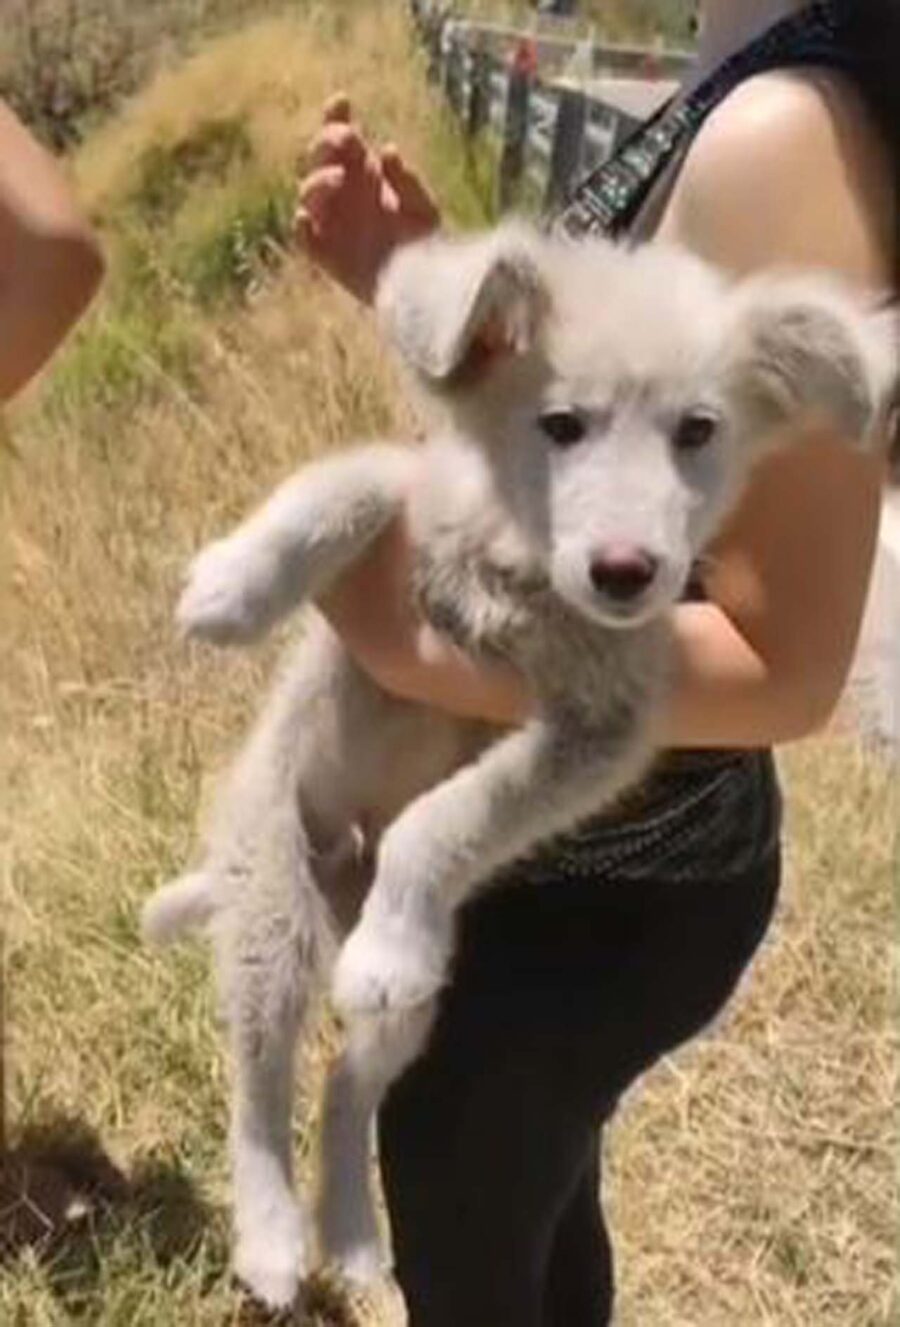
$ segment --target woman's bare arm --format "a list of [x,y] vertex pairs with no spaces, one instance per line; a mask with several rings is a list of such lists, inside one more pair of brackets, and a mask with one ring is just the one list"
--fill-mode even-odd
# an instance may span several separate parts
[[[708,582],[713,604],[679,608],[677,617],[683,674],[671,715],[672,739],[679,744],[779,742],[814,731],[828,719],[840,696],[853,657],[874,554],[884,462],[855,455],[842,438],[811,435],[799,438],[760,472],[736,518],[714,552],[714,570]],[[892,271],[895,197],[887,157],[854,92],[831,74],[777,73],[749,81],[711,119],[681,177],[661,233],[682,241],[705,257],[741,274],[772,264],[788,264],[832,270],[875,292],[888,288]]]
[[[853,654],[874,551],[882,474],[881,463],[853,455],[840,438],[807,437],[761,472],[739,514],[715,551],[709,604],[679,606],[674,615],[680,666],[665,738],[674,746],[768,745],[803,736],[824,723],[839,698]],[[665,218],[663,233],[737,273],[781,263],[828,268],[876,289],[889,283],[890,175],[873,132],[849,91],[817,75],[768,75],[749,83],[720,108],[696,143]],[[407,607],[407,544],[401,527],[385,534],[371,558],[345,579],[323,607],[355,655],[385,686],[414,700],[502,722],[519,722],[529,713],[531,700],[521,679],[502,669],[479,669],[422,626]]]
[[0,102],[0,403],[9,399],[42,368],[90,302],[104,273],[99,246],[77,207],[62,170],[37,143],[8,108]]

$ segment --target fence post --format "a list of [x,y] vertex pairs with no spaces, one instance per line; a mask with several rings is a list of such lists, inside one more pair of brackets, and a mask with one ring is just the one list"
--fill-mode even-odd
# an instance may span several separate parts
[[458,119],[464,119],[466,111],[465,90],[466,47],[464,41],[457,32],[451,31],[449,48],[447,52],[445,70],[445,94],[452,109]]
[[490,79],[491,75],[490,60],[486,51],[479,45],[470,51],[470,76],[468,104],[465,109],[464,131],[467,137],[473,138],[488,124],[490,108]]
[[442,93],[449,104],[454,110],[453,93],[454,65],[457,47],[455,34],[452,24],[448,24],[442,38],[441,69],[440,85]]
[[428,57],[427,78],[432,82],[438,82],[441,73],[444,19],[432,13],[428,15],[425,35]]
[[532,80],[529,73],[514,66],[510,71],[508,79],[502,151],[499,168],[498,191],[498,208],[501,213],[508,210],[513,201],[518,184],[524,172],[528,130],[530,93]]
[[565,87],[560,89],[553,138],[544,205],[549,212],[567,201],[573,182],[580,171],[587,114],[587,100],[582,90]]
[[442,29],[441,38],[441,89],[446,99],[454,109],[453,88],[456,54],[458,49],[457,36],[453,20],[448,20]]

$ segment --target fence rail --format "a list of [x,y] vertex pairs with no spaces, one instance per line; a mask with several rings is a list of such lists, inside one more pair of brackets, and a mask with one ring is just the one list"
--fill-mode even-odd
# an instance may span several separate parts
[[[527,35],[533,45],[541,67],[553,72],[561,70],[575,57],[583,63],[588,74],[597,77],[618,75],[679,78],[693,58],[689,52],[659,45],[647,46],[624,43],[599,43],[585,37],[563,36],[538,31]],[[498,24],[474,22],[445,15],[458,31],[475,34],[479,43],[491,53],[503,59],[518,44],[524,35],[521,30]]]
[[[541,193],[544,209],[554,209],[566,200],[577,178],[604,161],[640,121],[626,110],[584,90],[579,82],[608,77],[624,77],[647,82],[678,76],[690,59],[685,52],[631,46],[601,45],[542,34],[527,36],[499,25],[479,24],[455,18],[445,7],[422,0],[410,0],[414,19],[428,53],[430,77],[440,86],[470,139],[485,131],[495,131],[501,143],[497,183],[497,208],[503,213],[518,199],[523,182],[528,181]],[[578,82],[567,76],[577,67]]]

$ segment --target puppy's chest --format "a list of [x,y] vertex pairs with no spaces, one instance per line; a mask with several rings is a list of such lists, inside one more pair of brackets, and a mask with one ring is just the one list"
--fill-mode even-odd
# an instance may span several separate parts
[[596,710],[600,697],[609,698],[628,675],[635,677],[633,642],[623,633],[609,631],[585,618],[558,597],[543,572],[506,565],[494,560],[477,547],[417,547],[412,582],[419,612],[438,632],[471,656],[510,663],[529,680],[538,695],[555,707],[585,711]]
[[491,561],[477,548],[448,542],[441,547],[417,546],[415,553],[413,588],[417,609],[427,622],[461,649],[472,655],[517,661],[523,638],[536,626],[541,614],[541,601],[548,593],[541,577]]

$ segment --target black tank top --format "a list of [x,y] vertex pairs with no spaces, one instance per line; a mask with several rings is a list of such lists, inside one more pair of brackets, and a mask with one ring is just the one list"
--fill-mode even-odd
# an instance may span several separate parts
[[837,8],[834,0],[819,0],[775,24],[733,55],[685,97],[677,94],[625,139],[616,152],[574,188],[570,203],[550,221],[551,227],[575,237],[592,233],[623,239],[632,231],[644,205],[665,171],[686,151],[707,117],[739,83],[759,73],[791,67],[824,66],[854,74],[852,57],[841,45]]

